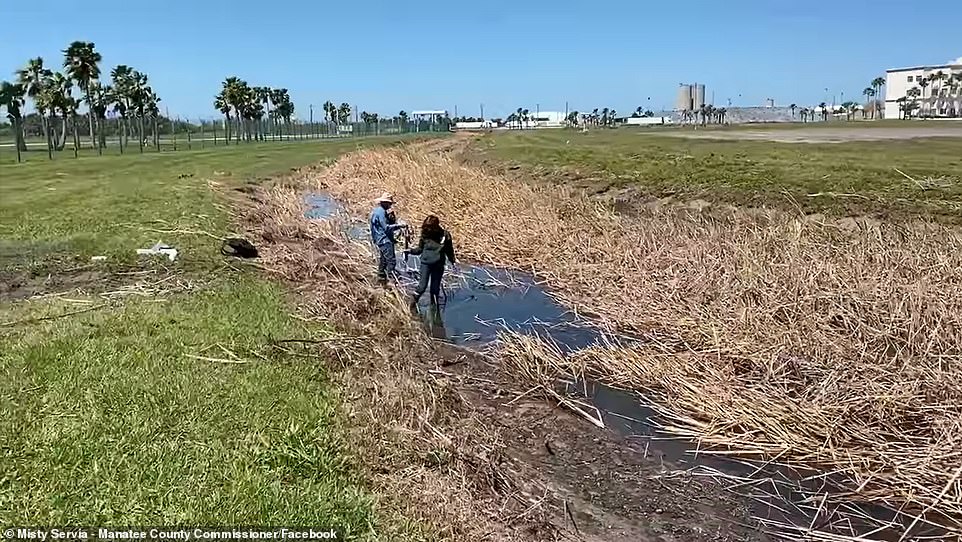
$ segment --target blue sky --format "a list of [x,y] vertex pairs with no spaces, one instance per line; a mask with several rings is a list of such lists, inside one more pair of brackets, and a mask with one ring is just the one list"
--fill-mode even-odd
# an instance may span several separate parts
[[147,73],[172,116],[216,117],[211,101],[224,77],[235,74],[253,84],[289,88],[301,119],[307,117],[309,103],[317,110],[326,99],[389,115],[405,110],[441,108],[477,116],[482,102],[487,116],[502,116],[519,107],[555,110],[612,107],[623,113],[650,102],[652,110],[671,105],[679,82],[706,83],[706,97],[719,105],[758,105],[770,96],[778,103],[814,104],[844,92],[847,99],[858,97],[869,81],[889,67],[942,63],[962,55],[958,18],[959,0],[926,0],[924,12],[943,16],[923,16],[896,0],[807,1],[759,0],[648,2],[641,0],[490,0],[475,2],[428,0],[415,1],[229,0],[166,0],[159,3],[128,0],[0,0],[0,79],[10,79],[17,68],[36,55],[59,67],[62,49],[72,40],[94,41],[104,58],[103,71],[124,63]]

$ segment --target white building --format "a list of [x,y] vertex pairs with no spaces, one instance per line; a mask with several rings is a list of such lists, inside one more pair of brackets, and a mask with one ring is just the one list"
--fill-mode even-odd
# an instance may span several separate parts
[[[915,116],[956,117],[962,116],[962,82],[957,77],[962,71],[962,63],[932,66],[922,66],[887,70],[886,75],[885,100],[885,118],[892,119],[900,118],[900,99],[908,97],[910,89],[917,88],[919,92],[918,100],[919,106]],[[945,79],[933,81],[930,77],[941,72]],[[923,89],[920,81],[928,81]]]
[[541,111],[529,111],[528,116],[523,122],[518,118],[505,124],[512,129],[551,128],[556,128],[566,126],[566,116],[564,112]]

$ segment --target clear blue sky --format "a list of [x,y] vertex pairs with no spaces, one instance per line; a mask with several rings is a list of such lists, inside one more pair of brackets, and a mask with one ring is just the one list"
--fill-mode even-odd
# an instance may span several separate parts
[[146,73],[172,115],[209,118],[217,116],[210,102],[224,76],[236,75],[253,84],[289,88],[300,118],[307,118],[309,103],[317,110],[325,100],[346,101],[362,109],[392,115],[401,110],[442,108],[476,116],[482,102],[487,116],[502,116],[519,107],[544,110],[585,109],[608,106],[625,113],[637,106],[670,107],[679,82],[702,82],[717,105],[757,105],[770,96],[780,104],[812,105],[844,90],[846,98],[858,98],[867,83],[890,67],[947,62],[962,55],[959,0],[925,0],[924,9],[894,0],[809,1],[755,0],[649,2],[640,0],[508,0],[458,1],[188,0],[141,1],[133,0],[0,0],[0,79],[9,79],[28,58],[38,56],[59,67],[62,49],[72,40],[93,41],[103,56],[104,73],[117,64],[128,64]]

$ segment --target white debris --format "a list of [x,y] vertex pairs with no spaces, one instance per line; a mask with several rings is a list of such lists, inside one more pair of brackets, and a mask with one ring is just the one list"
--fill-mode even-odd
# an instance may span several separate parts
[[174,261],[178,254],[178,250],[164,243],[159,242],[149,249],[137,249],[136,251],[138,255],[166,255],[170,261]]

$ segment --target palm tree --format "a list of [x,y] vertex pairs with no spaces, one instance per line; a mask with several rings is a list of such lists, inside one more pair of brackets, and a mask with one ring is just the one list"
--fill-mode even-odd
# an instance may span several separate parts
[[962,116],[962,71],[954,73],[952,81],[953,91],[956,98],[953,103],[953,116],[957,117]]
[[137,76],[137,72],[128,66],[124,65],[118,65],[111,72],[111,78],[114,91],[113,95],[114,101],[113,111],[119,115],[121,128],[120,148],[122,154],[129,138],[129,130],[127,118],[131,107],[131,101]]
[[897,99],[896,100],[897,103],[899,107],[900,117],[901,118],[903,118],[903,115],[905,111],[905,104],[908,98],[904,96]]
[[825,120],[826,122],[828,117],[827,106],[826,102],[821,102],[818,107],[820,108],[820,110],[822,117],[823,123]]
[[[85,94],[85,98],[88,104],[92,101],[90,90],[93,82],[99,79],[100,73],[99,63],[102,59],[100,53],[96,52],[94,42],[88,42],[74,41],[63,52],[65,56],[64,65],[68,75],[76,82],[81,91]],[[91,145],[96,146],[94,131],[94,112],[88,109],[89,130]]]
[[[272,89],[269,87],[259,86],[253,88],[253,90],[257,100],[261,105],[261,109],[266,108],[266,113],[269,120],[271,107],[270,101],[272,94]],[[260,117],[258,119],[258,127],[260,134],[262,140],[266,139],[265,136],[266,130],[261,127]],[[263,111],[260,116],[263,118]]]
[[60,137],[54,133],[54,146],[56,151],[62,151],[65,146],[67,133],[67,127],[68,121],[73,110],[74,101],[72,97],[72,81],[62,73],[57,72],[52,75],[49,84],[49,90],[51,102],[51,119],[56,116],[57,110],[61,113],[62,122]]
[[[885,86],[886,81],[884,77],[877,77],[871,81],[870,86],[874,89],[874,94],[872,95],[876,97],[875,104],[873,111],[873,118],[875,118],[875,112],[878,111],[881,113],[881,106],[880,102],[877,98],[881,96],[881,90],[883,86]],[[883,115],[879,114],[879,118]]]
[[153,143],[158,152],[160,149],[158,126],[158,120],[160,115],[159,108],[159,104],[161,100],[157,94],[147,86],[144,109],[146,114],[152,118],[153,132]]
[[399,125],[404,127],[403,131],[406,131],[407,127],[408,119],[408,114],[405,110],[401,110],[398,115],[399,121]]
[[[871,100],[871,98],[875,96],[875,90],[871,87],[867,87],[863,90],[863,94],[866,98],[866,105],[868,105]],[[875,107],[873,107],[873,119],[875,115]]]
[[[69,89],[63,96],[63,100],[61,106],[64,119],[64,127],[66,127],[66,121],[69,116],[72,127],[74,154],[75,158],[79,155],[79,134],[78,111],[80,105],[80,101],[74,98],[70,93]],[[60,149],[61,151],[65,143],[65,137]]]
[[106,118],[106,113],[110,105],[114,100],[112,87],[109,85],[104,85],[97,81],[93,81],[88,87],[86,94],[88,108],[90,112],[96,119],[97,134],[98,134],[96,146],[98,153],[102,154],[102,150],[106,144],[106,138],[103,128],[103,122]]
[[925,88],[930,85],[930,80],[927,78],[923,78],[917,83],[921,91],[920,97],[921,96],[922,103],[925,103]]
[[941,69],[935,73],[930,75],[929,78],[932,83],[938,83],[939,87],[937,93],[935,88],[933,87],[931,98],[936,102],[936,114],[940,114],[942,102],[942,90],[945,82],[949,77]]
[[322,108],[325,113],[325,119],[327,122],[329,135],[333,135],[337,122],[337,107],[330,99],[322,105]]
[[790,107],[792,114],[793,119],[795,118],[797,105],[794,103],[793,103],[788,107]]
[[39,116],[40,116],[42,129],[47,143],[48,151],[48,157],[52,157],[51,148],[50,128],[47,114],[51,105],[52,97],[48,90],[52,73],[49,69],[44,69],[44,63],[41,57],[29,60],[26,66],[16,72],[18,84],[22,85],[26,92],[26,96],[32,100]]
[[[272,89],[271,94],[271,102],[273,106],[272,116],[276,119],[282,119],[287,127],[288,136],[290,133],[290,127],[291,119],[294,113],[294,106],[290,98],[288,90],[284,87],[279,89]],[[263,114],[263,111],[256,106],[252,106],[252,113],[255,117],[259,114]]]
[[338,124],[342,125],[346,125],[350,123],[350,118],[352,109],[350,105],[346,102],[342,102],[339,106],[337,110],[337,120]]
[[923,95],[919,87],[912,87],[906,91],[906,98],[903,102],[903,111],[904,113],[903,118],[908,119],[912,113],[919,105],[916,99]]
[[[229,108],[229,112],[225,114],[228,124],[232,118],[230,113],[233,112],[233,117],[237,124],[237,129],[235,135],[235,144],[239,144],[241,137],[241,116],[240,112],[243,105],[243,87],[247,85],[237,77],[232,76],[226,78],[222,83],[222,89],[215,100],[215,105],[219,110],[224,111],[221,106],[225,105]],[[229,144],[231,129],[229,126],[226,130],[228,134],[227,141]]]
[[137,115],[139,128],[138,130],[139,148],[142,154],[146,142],[145,117],[147,116],[148,104],[152,96],[155,96],[152,89],[148,84],[148,79],[146,75],[136,72],[132,78],[130,91],[130,106]]
[[6,116],[11,123],[15,134],[15,146],[17,154],[17,161],[20,162],[22,158],[21,153],[26,150],[23,131],[22,116],[22,111],[25,101],[25,90],[22,85],[5,81],[0,82],[0,106],[7,110]]

